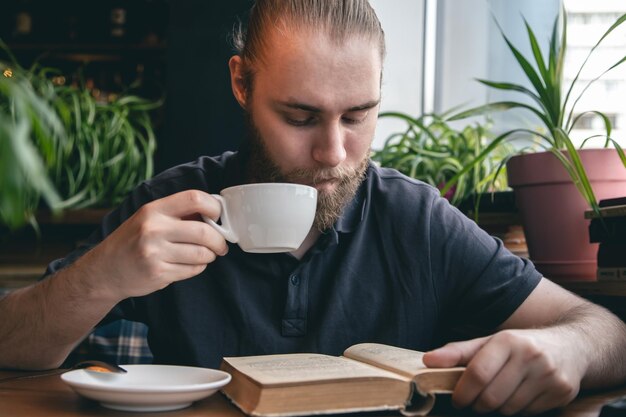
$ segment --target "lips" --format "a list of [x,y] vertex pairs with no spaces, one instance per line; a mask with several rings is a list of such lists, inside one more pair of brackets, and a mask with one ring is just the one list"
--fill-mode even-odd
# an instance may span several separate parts
[[338,183],[340,180],[339,178],[333,177],[329,177],[327,178],[317,178],[314,180],[313,181],[313,186],[323,185],[328,184]]
[[346,178],[344,175],[336,175],[330,172],[320,173],[322,172],[315,172],[312,170],[306,170],[309,172],[304,172],[304,170],[300,172],[292,172],[284,177],[288,182],[292,182],[310,186],[316,188],[332,186],[344,182]]
[[340,180],[337,178],[332,177],[328,178],[318,179],[314,181],[314,185],[322,184],[330,182],[337,182]]
[[335,188],[339,183],[339,179],[335,178],[327,178],[329,179],[318,180],[314,182],[313,187],[317,189],[319,193],[320,192],[330,192],[335,190]]

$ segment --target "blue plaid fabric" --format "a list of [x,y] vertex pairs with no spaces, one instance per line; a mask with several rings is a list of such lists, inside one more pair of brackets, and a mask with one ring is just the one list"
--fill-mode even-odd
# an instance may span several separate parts
[[68,367],[77,362],[88,359],[95,360],[101,360],[121,364],[139,364],[152,363],[153,357],[147,343],[147,327],[141,323],[124,320],[119,320],[99,327],[92,332],[72,353],[65,362],[63,366]]
[[[153,357],[147,342],[147,327],[142,323],[123,320],[119,320],[97,328],[74,349],[61,367],[69,367],[75,363],[84,360],[101,360],[121,364],[139,364],[152,363]],[[13,290],[10,288],[0,288],[0,298]]]

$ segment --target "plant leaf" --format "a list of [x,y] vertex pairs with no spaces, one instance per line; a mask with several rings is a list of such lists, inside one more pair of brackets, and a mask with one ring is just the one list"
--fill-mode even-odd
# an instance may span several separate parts
[[464,119],[469,117],[489,115],[494,112],[506,111],[515,108],[522,108],[530,111],[540,119],[549,130],[554,126],[545,115],[535,108],[527,104],[518,102],[508,101],[504,101],[502,102],[490,103],[473,108],[462,112],[452,116],[447,120],[454,121]]
[[[577,121],[583,116],[587,114],[595,114],[599,116],[603,121],[605,127],[606,135],[607,140],[611,136],[612,126],[611,122],[608,118],[603,112],[594,110],[590,111],[587,111],[580,114],[573,119],[571,126],[567,130],[567,134],[571,133],[571,131],[574,127]],[[584,141],[581,145],[581,149],[584,143]]]
[[530,26],[525,18],[523,18],[527,33],[530,43],[532,52],[539,71],[539,74],[543,80],[544,85],[547,86],[551,84],[550,76],[545,64],[544,61],[541,49],[538,43],[535,35]]

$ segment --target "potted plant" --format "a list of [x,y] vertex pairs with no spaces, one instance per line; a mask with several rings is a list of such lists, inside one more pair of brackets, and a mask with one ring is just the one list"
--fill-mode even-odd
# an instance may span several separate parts
[[153,157],[156,141],[149,112],[161,104],[129,94],[121,94],[105,101],[99,100],[83,84],[71,85],[52,81],[58,70],[40,67],[36,62],[29,70],[22,68],[1,40],[0,47],[10,56],[10,62],[0,62],[0,67],[4,73],[0,89],[0,118],[6,118],[7,123],[1,123],[0,133],[3,146],[0,181],[5,181],[10,185],[1,187],[0,223],[15,229],[26,222],[34,223],[34,214],[40,206],[41,198],[53,209],[81,209],[89,207],[109,207],[120,202],[130,190],[153,173]]
[[[588,208],[598,211],[598,199],[620,196],[626,194],[626,158],[622,149],[611,137],[612,123],[603,113],[591,109],[574,117],[576,105],[589,86],[607,72],[622,64],[626,57],[621,58],[587,84],[576,98],[572,98],[572,91],[586,62],[603,40],[626,20],[626,15],[621,16],[599,39],[579,69],[572,83],[564,91],[562,79],[567,33],[567,18],[563,10],[561,32],[559,37],[559,16],[554,22],[547,61],[530,26],[525,22],[532,53],[532,60],[527,59],[509,40],[500,27],[500,32],[531,85],[529,88],[517,84],[484,80],[478,80],[491,88],[516,92],[531,99],[532,104],[516,101],[497,102],[474,108],[453,116],[453,120],[515,108],[525,109],[535,115],[543,126],[536,130],[520,128],[507,131],[495,138],[473,162],[477,164],[503,142],[520,133],[532,135],[543,152],[528,153],[528,148],[516,151],[506,158],[509,183],[514,189],[526,236],[530,256],[542,273],[549,278],[595,280],[597,245],[588,244],[587,223],[583,214]],[[591,112],[602,118],[605,128],[605,147],[600,149],[576,149],[570,137],[572,129],[581,116]],[[469,164],[444,187],[443,191],[450,188],[473,164]]]
[[382,166],[394,168],[408,176],[418,179],[440,189],[444,188],[452,178],[457,178],[442,194],[454,205],[477,218],[481,194],[507,188],[505,170],[498,170],[499,164],[508,152],[509,144],[503,143],[479,163],[473,163],[491,139],[489,124],[474,123],[457,130],[445,121],[445,115],[430,114],[414,117],[402,112],[384,112],[379,115],[380,118],[396,119],[405,123],[406,127],[402,131],[390,134],[381,149],[373,152],[372,159]]

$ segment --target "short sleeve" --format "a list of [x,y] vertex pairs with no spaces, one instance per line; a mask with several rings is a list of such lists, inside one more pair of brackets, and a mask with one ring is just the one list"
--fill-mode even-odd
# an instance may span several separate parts
[[478,332],[492,331],[503,322],[520,306],[541,280],[541,275],[529,260],[520,258],[505,248],[502,241],[489,235],[475,223],[449,204],[445,199],[438,197],[433,201],[430,219],[431,267],[437,293],[447,320],[453,326],[476,328]]

